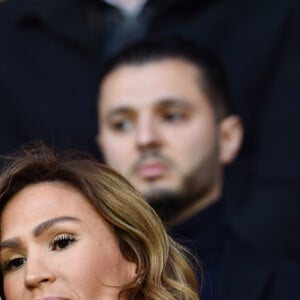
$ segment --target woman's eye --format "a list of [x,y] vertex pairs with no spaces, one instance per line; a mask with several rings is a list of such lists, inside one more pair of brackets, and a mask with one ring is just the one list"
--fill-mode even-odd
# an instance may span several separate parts
[[26,261],[24,257],[17,257],[15,258],[9,259],[9,260],[1,264],[1,269],[3,274],[5,274],[9,272],[13,271],[21,267],[25,262]]
[[50,243],[50,247],[51,251],[55,251],[64,249],[65,248],[66,248],[78,240],[76,238],[73,234],[63,234],[55,237],[53,241]]

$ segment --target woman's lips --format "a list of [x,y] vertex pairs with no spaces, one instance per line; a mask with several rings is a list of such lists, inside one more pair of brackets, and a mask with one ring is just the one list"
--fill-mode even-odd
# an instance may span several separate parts
[[43,297],[36,299],[39,300],[70,300],[70,299],[62,297],[56,296],[45,296],[47,297]]

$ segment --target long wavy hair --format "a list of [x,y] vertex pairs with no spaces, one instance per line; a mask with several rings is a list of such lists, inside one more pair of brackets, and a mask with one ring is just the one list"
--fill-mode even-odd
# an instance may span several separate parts
[[[107,166],[98,162],[88,154],[72,151],[56,152],[41,142],[22,147],[16,152],[6,158],[6,162],[0,176],[0,217],[4,207],[11,197],[26,186],[41,182],[54,181],[63,182],[74,187],[85,196],[102,217],[111,225],[118,240],[121,252],[126,259],[135,263],[137,267],[137,276],[132,282],[123,287],[120,295],[126,299],[143,300],[199,300],[197,280],[190,261],[191,257],[186,249],[173,240],[167,233],[160,219],[152,208],[132,186],[127,180]],[[3,279],[1,274],[1,298],[5,299],[3,288]]]

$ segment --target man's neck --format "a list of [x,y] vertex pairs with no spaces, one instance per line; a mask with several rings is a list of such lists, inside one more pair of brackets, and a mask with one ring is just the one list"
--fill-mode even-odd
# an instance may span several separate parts
[[220,200],[221,194],[221,189],[216,189],[204,197],[203,197],[197,201],[192,202],[190,206],[188,206],[182,211],[181,211],[177,214],[168,220],[166,223],[167,226],[173,226],[177,224],[181,223],[189,219],[193,216],[199,212],[204,210],[209,207],[215,203]]

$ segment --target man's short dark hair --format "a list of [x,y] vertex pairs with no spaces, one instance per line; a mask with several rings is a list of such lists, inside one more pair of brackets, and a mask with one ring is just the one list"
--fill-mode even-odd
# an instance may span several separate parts
[[120,66],[129,65],[141,65],[167,59],[180,59],[193,65],[199,70],[199,85],[201,89],[208,97],[215,111],[217,120],[222,119],[230,113],[232,109],[229,104],[230,96],[229,87],[225,70],[222,63],[215,53],[209,48],[201,46],[190,40],[177,37],[168,37],[170,38],[144,39],[131,44],[124,48],[111,58],[104,66],[101,72],[100,79],[100,90],[103,79],[111,72]]

